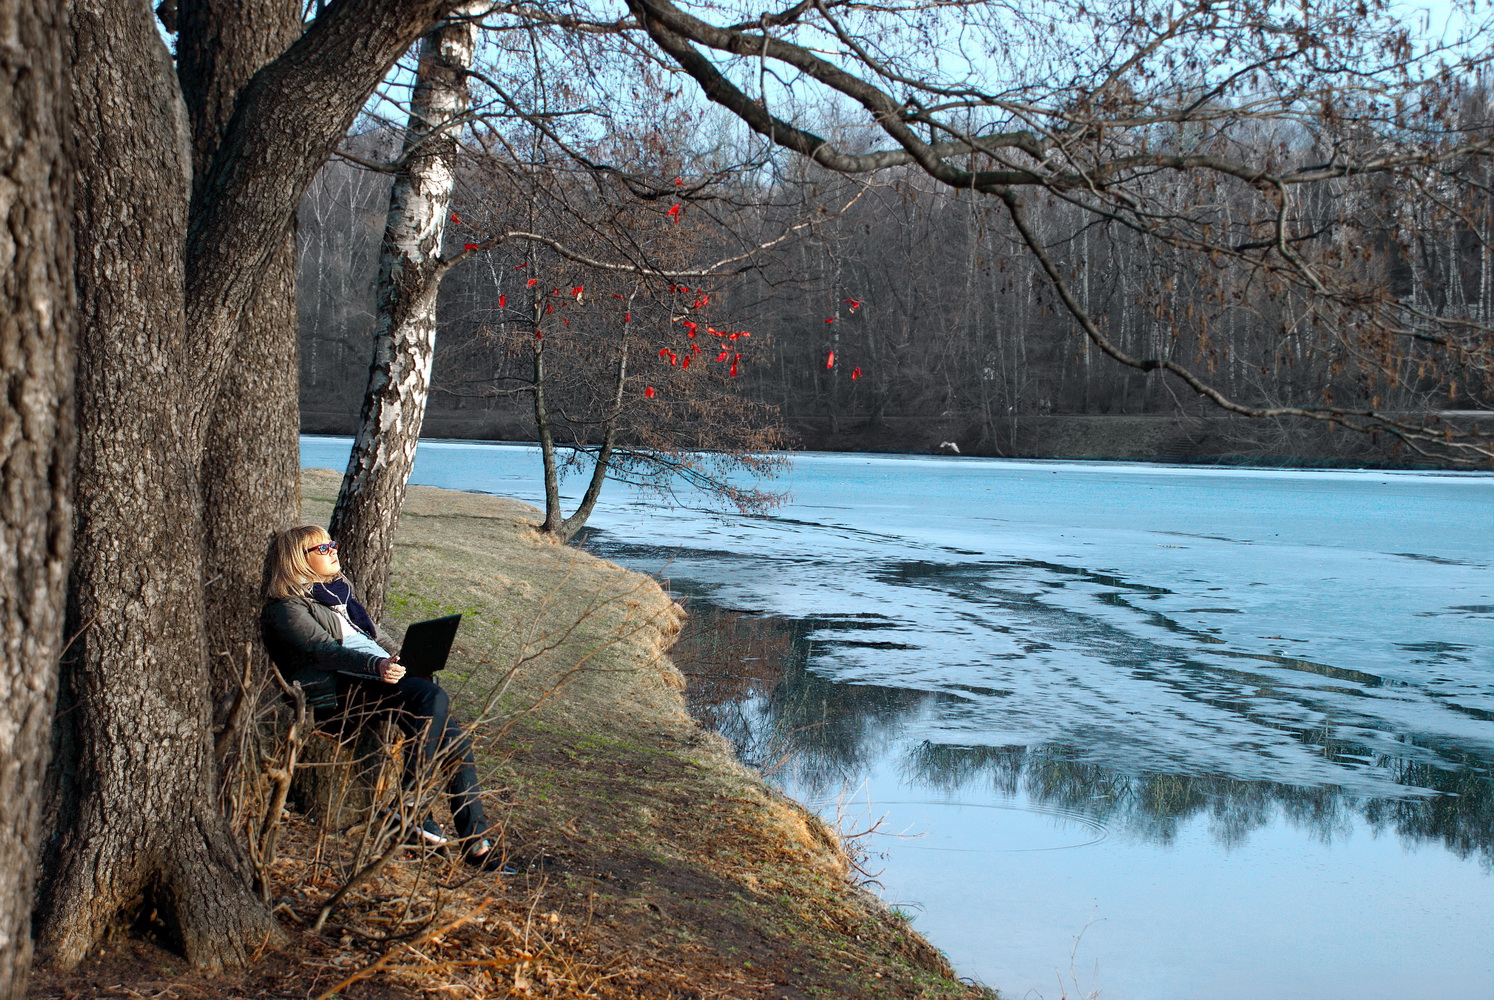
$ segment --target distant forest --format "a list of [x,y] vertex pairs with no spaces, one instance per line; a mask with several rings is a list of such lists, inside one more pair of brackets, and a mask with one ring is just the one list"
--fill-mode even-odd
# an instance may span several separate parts
[[[560,243],[630,240],[629,227],[669,226],[669,259],[708,261],[779,239],[729,278],[712,278],[699,288],[660,281],[626,316],[642,345],[628,369],[641,385],[679,365],[680,324],[689,316],[752,336],[709,348],[731,347],[732,389],[759,416],[777,414],[773,439],[816,450],[936,451],[950,441],[961,454],[1395,463],[1404,460],[1388,443],[1315,422],[1251,421],[1224,415],[1160,372],[1143,373],[1114,364],[1083,338],[993,199],[946,190],[910,171],[883,175],[871,187],[798,163],[793,173],[718,169],[676,216],[628,214],[584,172],[548,181],[542,196],[470,153],[445,239],[453,250],[484,233],[548,218]],[[1312,400],[1415,414],[1480,408],[1432,357],[1404,347],[1370,358],[1323,332],[1308,297],[1272,286],[1259,269],[1166,245],[1051,196],[1030,214],[1089,311],[1118,346],[1134,356],[1172,359],[1205,370],[1230,397],[1257,407]],[[621,287],[533,243],[487,247],[447,275],[439,294],[437,348],[425,436],[534,440],[527,339],[545,323],[577,344],[602,343],[623,316],[600,303],[555,325],[545,293],[571,306],[573,287]],[[356,418],[370,354],[380,242],[388,205],[389,175],[334,158],[308,192],[299,215],[302,427],[308,432],[350,433]],[[1471,216],[1429,192],[1358,185],[1316,187],[1295,204],[1291,228],[1315,253],[1430,315],[1489,323],[1494,303],[1490,245],[1494,219]],[[1177,176],[1158,174],[1152,195],[1160,205],[1173,201],[1195,227],[1203,203],[1221,232],[1234,225],[1230,191],[1184,190]],[[1263,157],[1299,160],[1314,154],[1311,136],[1262,124]],[[601,347],[572,352],[571,365],[593,364],[592,397],[606,391]],[[388,155],[398,142],[389,131],[351,138],[349,147]],[[586,441],[588,420],[576,419],[566,431],[572,441]],[[1236,248],[1247,254],[1255,231],[1242,221]],[[1482,97],[1467,115],[1483,120]]]

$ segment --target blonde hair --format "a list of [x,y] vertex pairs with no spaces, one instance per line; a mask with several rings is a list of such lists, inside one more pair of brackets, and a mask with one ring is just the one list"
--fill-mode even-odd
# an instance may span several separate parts
[[267,600],[307,595],[312,585],[323,580],[308,564],[306,550],[329,541],[330,537],[325,529],[316,525],[304,525],[284,530],[273,539],[267,559],[267,568],[264,595]]

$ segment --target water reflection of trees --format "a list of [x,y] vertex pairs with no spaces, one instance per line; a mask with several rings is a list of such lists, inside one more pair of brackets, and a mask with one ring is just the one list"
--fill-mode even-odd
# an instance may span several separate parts
[[[1208,775],[1160,773],[1126,774],[1056,743],[1033,746],[953,746],[924,741],[902,752],[903,777],[910,783],[949,795],[982,787],[1005,797],[1021,794],[1048,807],[1082,814],[1121,834],[1170,843],[1186,825],[1203,816],[1217,840],[1231,846],[1281,819],[1327,842],[1348,832],[1357,816],[1377,832],[1393,832],[1411,843],[1439,842],[1459,857],[1475,857],[1494,868],[1494,761],[1437,747],[1438,765],[1412,758],[1379,758],[1375,764],[1407,788],[1441,793],[1401,798],[1363,798],[1331,786],[1309,786]],[[892,687],[833,683],[810,670],[814,630],[832,626],[837,637],[882,623],[780,619],[738,614],[695,602],[687,629],[672,653],[689,678],[688,698],[695,717],[725,735],[745,762],[779,774],[814,797],[858,784],[912,721],[936,711],[953,696]],[[1331,759],[1346,750],[1325,732],[1299,734]],[[855,646],[854,638],[835,643]]]
[[[690,619],[670,655],[687,675],[687,702],[693,717],[725,736],[743,762],[789,778],[815,795],[855,782],[882,756],[907,722],[945,696],[899,688],[831,683],[806,668],[813,646],[809,635],[823,623],[746,615],[694,601],[690,606]],[[837,629],[855,625],[837,619]]]

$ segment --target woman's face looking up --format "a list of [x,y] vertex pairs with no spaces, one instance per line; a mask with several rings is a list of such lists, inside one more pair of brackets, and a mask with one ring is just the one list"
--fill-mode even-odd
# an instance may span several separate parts
[[340,565],[336,543],[323,536],[320,542],[310,542],[306,547],[306,558],[309,568],[327,582],[340,576]]

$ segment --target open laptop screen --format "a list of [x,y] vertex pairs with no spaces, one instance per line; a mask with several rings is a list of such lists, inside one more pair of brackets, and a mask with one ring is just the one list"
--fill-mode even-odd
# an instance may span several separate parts
[[399,661],[411,675],[430,676],[445,667],[462,615],[456,614],[448,616],[414,623],[407,630],[399,654]]

